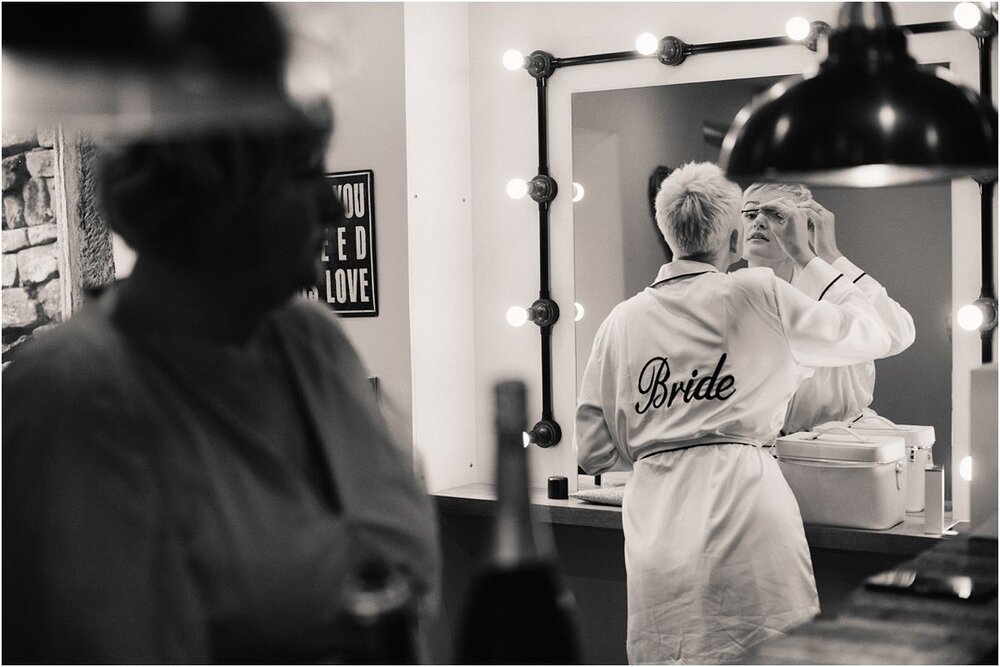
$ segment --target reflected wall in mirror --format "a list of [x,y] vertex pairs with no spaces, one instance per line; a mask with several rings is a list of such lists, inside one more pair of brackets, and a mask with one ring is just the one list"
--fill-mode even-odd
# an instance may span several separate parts
[[[576,93],[572,97],[573,139],[573,180],[584,186],[587,196],[573,205],[576,300],[585,307],[585,316],[576,323],[577,383],[582,376],[597,328],[615,305],[639,292],[653,281],[661,265],[671,257],[651,215],[647,189],[651,175],[660,166],[674,168],[691,161],[718,161],[721,136],[739,110],[756,94],[781,78],[768,77]],[[951,188],[948,182],[931,185],[876,189],[813,188],[814,198],[836,215],[837,242],[842,253],[885,286],[890,296],[910,312],[916,327],[916,342],[898,356],[876,361],[877,376],[872,409],[897,423],[934,425],[936,433],[934,462],[951,468],[951,361],[950,316],[952,304]],[[946,473],[949,497],[952,474]]]

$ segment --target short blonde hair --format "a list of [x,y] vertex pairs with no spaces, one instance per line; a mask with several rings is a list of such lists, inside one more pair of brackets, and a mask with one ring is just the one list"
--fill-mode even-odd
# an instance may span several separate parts
[[800,203],[812,199],[812,194],[809,188],[803,184],[797,183],[753,183],[747,189],[744,194],[744,199],[748,198],[752,192],[767,192],[774,193],[788,198],[796,203]]
[[662,182],[655,201],[656,223],[674,255],[714,254],[722,250],[728,240],[728,234],[737,224],[742,201],[742,193],[738,185],[728,180],[718,165],[710,162],[692,162],[684,165],[673,172]]

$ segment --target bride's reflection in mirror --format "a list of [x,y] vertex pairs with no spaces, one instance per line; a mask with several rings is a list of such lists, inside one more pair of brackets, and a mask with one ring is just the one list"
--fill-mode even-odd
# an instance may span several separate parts
[[[814,199],[808,187],[797,183],[755,183],[745,190],[741,214],[744,236],[743,257],[751,267],[768,267],[778,278],[802,288],[802,272],[775,240],[773,226],[784,224],[779,206],[785,203],[804,213],[808,221],[810,245],[818,256],[839,271],[843,280],[848,280],[859,288],[876,309],[891,339],[891,346],[887,358],[907,349],[914,342],[914,324],[909,312],[889,296],[886,290],[876,278],[852,262],[840,252],[837,242],[835,214]],[[811,369],[811,375],[805,377],[791,400],[782,431],[788,433],[817,429],[827,422],[845,421],[850,423],[875,416],[870,407],[876,378],[874,361],[866,361],[855,365]]]

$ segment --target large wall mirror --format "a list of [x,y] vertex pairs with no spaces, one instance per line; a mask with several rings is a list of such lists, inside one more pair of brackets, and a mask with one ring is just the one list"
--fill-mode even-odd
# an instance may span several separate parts
[[[738,111],[756,94],[781,77],[763,77],[572,93],[572,179],[583,187],[584,197],[573,204],[575,300],[584,307],[584,316],[576,324],[577,382],[582,376],[596,330],[613,307],[650,284],[669,253],[654,223],[649,198],[649,181],[658,167],[674,168],[690,161],[718,161],[722,135]],[[934,185],[873,189],[813,189],[815,199],[835,213],[838,244],[843,254],[879,280],[893,297],[911,313],[916,327],[916,342],[900,355],[878,361],[873,409],[897,423],[932,424],[936,429],[935,462],[951,468],[952,354],[950,323],[952,308],[952,188],[948,182]]]

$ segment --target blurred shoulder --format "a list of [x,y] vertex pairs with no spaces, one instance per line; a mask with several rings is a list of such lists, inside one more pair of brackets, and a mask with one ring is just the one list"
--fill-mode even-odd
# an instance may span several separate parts
[[290,321],[312,328],[330,330],[340,330],[339,320],[336,314],[318,301],[298,296],[291,299],[278,310],[279,319]]
[[344,356],[356,356],[354,349],[347,336],[337,315],[323,304],[303,297],[295,297],[277,311],[276,320],[285,335],[300,344],[322,352],[327,355]]
[[4,391],[24,389],[49,393],[63,391],[84,392],[113,385],[121,376],[121,369],[127,355],[127,350],[123,339],[100,304],[92,302],[65,322],[43,333],[36,333],[33,338],[17,348],[10,364],[3,372]]
[[148,419],[155,400],[143,379],[143,364],[107,315],[92,303],[57,327],[36,336],[18,349],[14,359],[2,372],[4,453],[36,451],[38,456],[62,452],[73,460],[99,452],[116,460],[148,451],[151,443]]

